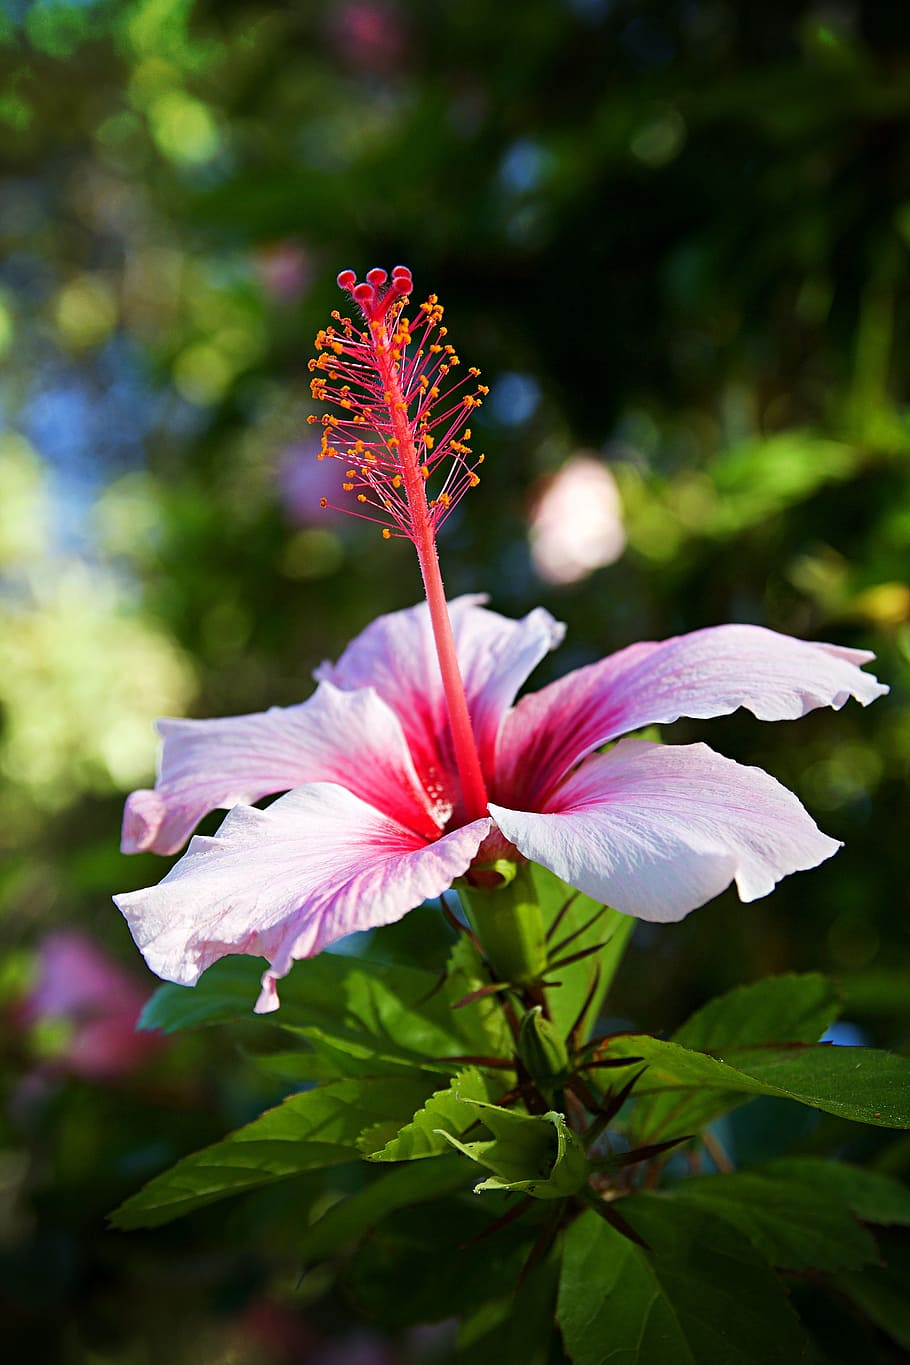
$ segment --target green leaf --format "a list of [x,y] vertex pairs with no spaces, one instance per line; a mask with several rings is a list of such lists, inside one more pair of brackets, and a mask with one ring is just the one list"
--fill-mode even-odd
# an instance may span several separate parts
[[451,1007],[460,1006],[456,1011],[460,1033],[467,1045],[465,1051],[502,1057],[511,1057],[513,1050],[512,1037],[498,996],[493,995],[480,998],[466,1005],[458,1005],[466,997],[490,984],[490,978],[483,968],[479,954],[467,935],[461,935],[450,951],[445,987],[445,997]]
[[293,1050],[279,1050],[268,1052],[255,1052],[245,1049],[244,1054],[260,1071],[296,1086],[344,1078],[345,1072],[330,1057],[314,1050],[300,1048]]
[[333,1204],[324,1215],[304,1232],[299,1249],[300,1258],[311,1264],[324,1259],[348,1247],[394,1211],[442,1196],[464,1187],[467,1182],[465,1163],[453,1154],[421,1163],[419,1167],[409,1165],[393,1169],[374,1180],[363,1189]]
[[611,1039],[608,1056],[642,1057],[649,1067],[638,1088],[644,1100],[649,1090],[677,1092],[679,1102],[656,1109],[646,1106],[632,1117],[631,1130],[636,1144],[655,1141],[671,1131],[675,1134],[699,1128],[752,1095],[767,1095],[790,1099],[854,1121],[895,1128],[910,1128],[910,1061],[894,1054],[871,1049],[825,1045],[731,1049],[720,1059],[642,1034]]
[[[849,1203],[832,1196],[831,1189],[782,1174],[762,1170],[697,1178],[680,1182],[667,1192],[670,1196],[723,1219],[737,1228],[772,1265],[783,1269],[836,1271],[857,1269],[878,1259],[876,1245],[868,1231],[860,1225]],[[811,1167],[823,1163],[807,1162]]]
[[[533,1210],[545,1211],[546,1205],[533,1205],[532,1211],[511,1224],[491,1230],[500,1216],[514,1208],[514,1202],[495,1195],[482,1201],[472,1196],[453,1196],[415,1207],[403,1207],[386,1218],[366,1238],[350,1261],[345,1287],[359,1312],[393,1329],[472,1313],[487,1301],[503,1299],[512,1294],[539,1227],[533,1216]],[[408,1166],[404,1171],[416,1173],[424,1167]]]
[[[313,1038],[330,1039],[351,1055],[381,1057],[403,1063],[463,1054],[471,1049],[473,1035],[463,1027],[458,1011],[452,1011],[433,973],[397,964],[388,964],[336,954],[325,953],[298,963],[280,985],[281,1007],[276,1013],[258,1017],[251,1013],[263,964],[261,959],[226,957],[207,970],[194,988],[166,985],[155,992],[140,1018],[140,1026],[169,1032],[237,1019],[302,1031]],[[436,1069],[456,1070],[458,1063]]]
[[363,1134],[359,1143],[360,1149],[370,1154],[370,1159],[377,1162],[406,1161],[435,1156],[452,1151],[445,1133],[460,1137],[478,1121],[476,1112],[468,1101],[476,1100],[487,1101],[491,1098],[491,1086],[480,1072],[472,1068],[458,1074],[450,1086],[431,1095],[424,1106],[414,1114],[412,1121],[400,1129],[396,1136],[377,1150],[372,1144],[370,1130]]
[[[137,1027],[144,1030],[159,1030],[167,1034],[240,1019],[268,1022],[276,1016],[256,1016],[251,1013],[258,991],[258,983],[265,965],[262,959],[228,955],[208,968],[194,987],[164,984],[153,993],[141,1013]],[[300,1016],[295,1002],[282,996],[282,1022],[291,1018],[300,1023],[306,1021],[306,1016]]]
[[[693,1050],[726,1052],[730,1048],[774,1043],[817,1042],[838,1013],[838,997],[830,983],[818,973],[790,974],[767,978],[718,996],[692,1015],[673,1035],[672,1041]],[[714,1097],[707,1104],[696,1098],[688,1104],[681,1103],[678,1096],[656,1096],[637,1105],[634,1127],[636,1142],[645,1134],[663,1131],[670,1120],[682,1132],[699,1128],[716,1115],[734,1106],[737,1101],[723,1102]]]
[[[596,921],[565,948],[565,956],[598,944],[605,945],[600,951],[555,970],[551,975],[562,984],[548,992],[548,1001],[553,1022],[565,1037],[577,1020],[589,994],[594,989],[579,1030],[580,1042],[587,1039],[618,969],[635,924],[635,919],[608,908]],[[546,927],[550,928],[560,911],[568,904],[549,945],[551,951],[563,939],[582,927],[601,907],[601,903],[569,886],[548,869],[531,863],[530,871]]]
[[883,1247],[884,1266],[870,1267],[859,1273],[846,1274],[838,1277],[836,1284],[872,1321],[902,1347],[910,1351],[910,1298],[907,1293],[910,1282],[910,1246],[904,1238],[901,1242],[887,1241]]
[[416,1071],[426,1072],[438,1078],[451,1074],[459,1064],[455,1062],[449,1063],[415,1053],[404,1047],[398,1047],[393,1039],[373,1037],[337,1024],[329,1029],[311,1026],[288,1026],[288,1031],[300,1036],[321,1059],[327,1072],[334,1076],[412,1075]]
[[573,1223],[566,1233],[557,1314],[568,1352],[575,1365],[785,1365],[807,1358],[807,1346],[781,1284],[757,1251],[728,1223],[682,1202],[655,1195],[641,1195],[620,1201],[621,1212],[654,1251],[644,1251],[590,1210]]
[[557,1241],[508,1296],[484,1303],[465,1316],[460,1323],[457,1345],[458,1365],[488,1365],[492,1362],[519,1362],[523,1365],[547,1365],[554,1357],[554,1314],[561,1257]]
[[286,1178],[316,1167],[329,1166],[357,1159],[357,1138],[368,1124],[393,1116],[399,1120],[412,1113],[425,1095],[426,1078],[389,1078],[340,1080],[291,1097],[219,1142],[187,1157],[143,1186],[110,1216],[118,1228],[154,1227],[229,1195]]

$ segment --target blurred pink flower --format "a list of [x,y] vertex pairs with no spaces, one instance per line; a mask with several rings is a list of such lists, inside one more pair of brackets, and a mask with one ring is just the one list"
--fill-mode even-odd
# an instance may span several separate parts
[[[486,609],[478,597],[461,597],[450,604],[454,643],[489,805],[480,819],[468,816],[455,755],[427,604],[379,618],[348,646],[338,662],[320,667],[317,693],[303,704],[224,720],[163,720],[164,750],[156,789],[132,793],[124,814],[123,850],[177,851],[205,812],[233,806],[215,837],[198,837],[159,885],[115,897],[152,971],[171,981],[191,985],[212,962],[229,953],[261,954],[270,962],[256,1009],[277,1008],[276,982],[298,958],[309,957],[350,932],[393,922],[426,899],[440,895],[478,859],[518,855],[549,868],[569,884],[629,915],[661,922],[677,921],[734,882],[744,902],[767,895],[782,876],[820,864],[839,844],[819,831],[796,797],[763,771],[725,759],[703,744],[665,745],[627,738],[601,753],[602,746],[647,725],[724,715],[744,707],[763,720],[794,719],[820,706],[841,707],[852,694],[865,705],[888,690],[857,666],[872,657],[866,652],[802,641],[749,625],[724,625],[659,642],[636,643],[511,704],[530,671],[562,638],[563,628],[541,608],[515,622]],[[276,792],[288,792],[263,811],[248,804]]]
[[379,75],[392,75],[401,68],[407,52],[407,37],[401,14],[397,8],[383,0],[347,0],[347,3],[334,4],[328,12],[330,40],[340,56],[352,67]]
[[546,582],[558,585],[580,581],[596,569],[614,562],[623,552],[626,542],[620,498],[614,478],[604,463],[590,456],[578,455],[569,459],[555,475],[543,482],[534,501],[529,526],[529,537],[532,561],[538,576]]
[[37,980],[20,1008],[20,1018],[25,1025],[60,1024],[67,1026],[51,1059],[52,1067],[92,1080],[107,1081],[118,1079],[138,1069],[162,1044],[162,1039],[149,1033],[136,1033],[137,1018],[151,991],[84,933],[64,929],[46,935],[38,948]]
[[344,512],[332,506],[329,500],[336,493],[338,484],[337,473],[332,463],[318,460],[319,442],[313,439],[290,443],[281,453],[278,463],[276,482],[279,498],[290,521],[301,527],[333,527],[344,520]]
[[259,247],[254,253],[253,259],[257,274],[266,292],[279,303],[294,303],[306,292],[311,280],[312,269],[309,257],[303,247],[291,240],[286,239]]

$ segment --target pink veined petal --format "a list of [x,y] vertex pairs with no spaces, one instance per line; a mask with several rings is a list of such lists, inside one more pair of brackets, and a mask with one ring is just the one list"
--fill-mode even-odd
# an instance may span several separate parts
[[503,723],[498,752],[495,797],[509,806],[540,808],[558,781],[587,753],[618,736],[647,725],[671,723],[681,717],[706,718],[728,714],[743,706],[762,720],[795,719],[822,705],[839,709],[852,695],[865,706],[889,690],[857,666],[874,657],[869,653],[828,644],[801,641],[754,625],[723,625],[658,642],[639,643],[581,669],[522,699]]
[[345,693],[324,682],[307,703],[224,719],[158,721],[164,742],[156,790],[134,792],[127,801],[124,816],[122,846],[124,853],[150,849],[166,855],[178,851],[203,815],[212,810],[254,801],[314,781],[333,781],[370,801],[400,823],[429,838],[435,838],[451,812],[450,807],[432,802],[417,774],[398,719],[385,702],[370,689]]
[[257,1008],[261,1012],[278,1007],[274,980],[286,974],[293,960],[312,956],[346,934],[396,921],[427,898],[438,896],[466,871],[491,823],[484,818],[429,843],[340,786],[317,782],[289,792],[264,811],[241,804],[229,813],[215,837],[194,837],[186,853],[159,885],[114,897],[149,967],[164,979],[191,986],[211,963],[228,954],[263,955],[270,963]]
[[489,807],[499,829],[526,857],[549,868],[569,884],[629,915],[663,923],[679,920],[735,881],[741,900],[750,901],[768,894],[784,875],[813,867],[831,856],[841,845],[821,832],[795,796],[762,770],[737,764],[703,745],[667,746],[628,739],[604,755],[592,757],[560,787],[544,814]]
[[[336,664],[324,663],[314,676],[346,689],[370,685],[397,712],[420,774],[434,774],[451,804],[457,801],[457,771],[451,748],[442,682],[426,603],[375,619],[348,647]],[[492,773],[497,740],[503,720],[521,685],[544,656],[561,641],[565,628],[540,607],[518,622],[484,608],[485,596],[468,594],[449,602],[449,611],[469,709],[482,766],[488,778]]]

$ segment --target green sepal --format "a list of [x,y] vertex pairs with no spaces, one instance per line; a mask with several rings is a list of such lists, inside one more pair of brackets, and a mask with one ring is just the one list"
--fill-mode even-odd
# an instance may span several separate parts
[[497,978],[518,986],[529,986],[539,981],[545,972],[547,957],[545,927],[529,865],[525,863],[516,868],[514,864],[507,865],[515,870],[507,882],[489,889],[460,883],[458,889],[467,917]]
[[577,1193],[586,1183],[590,1169],[584,1150],[562,1114],[552,1111],[540,1116],[514,1112],[480,1101],[462,1100],[493,1135],[491,1140],[463,1142],[450,1133],[441,1131],[446,1141],[472,1160],[494,1173],[474,1187],[476,1193],[494,1190],[520,1192],[539,1199],[567,1198]]

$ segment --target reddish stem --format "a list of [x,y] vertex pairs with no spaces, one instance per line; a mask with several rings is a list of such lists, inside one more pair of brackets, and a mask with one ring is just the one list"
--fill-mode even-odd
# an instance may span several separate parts
[[369,321],[379,372],[390,401],[389,405],[411,517],[411,526],[427,600],[446,701],[453,746],[467,819],[471,821],[488,815],[487,794],[471,722],[448,611],[435,542],[435,531],[427,500],[424,478],[419,467],[417,453],[407,414],[407,406],[382,320]]

